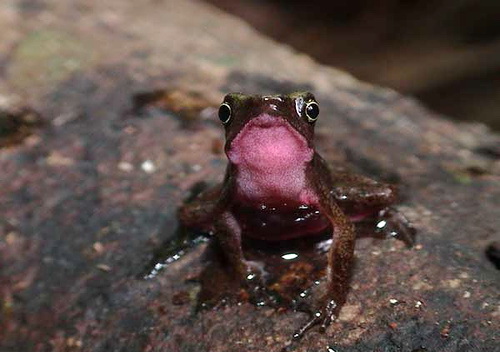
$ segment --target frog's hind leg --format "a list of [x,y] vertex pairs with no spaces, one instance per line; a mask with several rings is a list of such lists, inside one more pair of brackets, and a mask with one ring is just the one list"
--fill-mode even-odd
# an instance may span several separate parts
[[[146,267],[144,271],[140,273],[140,276],[146,279],[150,279],[156,277],[158,273],[172,263],[180,258],[190,250],[206,239],[206,233],[212,231],[212,219],[216,203],[219,196],[221,187],[217,186],[208,189],[204,184],[201,183],[194,186],[192,192],[193,193],[179,209],[178,216],[181,225],[176,229],[174,234],[158,247],[153,254],[150,262]],[[200,192],[200,188],[205,190]]]
[[366,177],[360,175],[352,174],[346,171],[338,171],[332,173],[333,185],[332,189],[330,193],[345,213],[349,215],[355,221],[367,216],[375,214],[379,211],[395,203],[398,197],[396,187],[387,184],[381,183]]
[[179,208],[178,215],[180,223],[186,227],[208,232],[213,231],[213,218],[216,206],[221,193],[221,184],[213,187],[209,188],[188,200]]
[[354,222],[365,222],[374,223],[376,230],[374,234],[377,237],[395,237],[401,240],[409,247],[413,246],[415,239],[415,230],[403,214],[395,209],[392,205],[398,200],[398,195],[397,188],[394,186],[375,181],[366,177],[343,171],[332,173],[334,184],[331,194],[337,203]]

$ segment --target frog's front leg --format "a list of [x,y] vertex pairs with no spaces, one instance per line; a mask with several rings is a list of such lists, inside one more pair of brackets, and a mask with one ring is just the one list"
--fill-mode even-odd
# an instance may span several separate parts
[[240,283],[240,287],[246,290],[249,300],[254,303],[271,302],[272,296],[268,291],[264,283],[265,273],[263,264],[256,262],[246,260],[243,254],[241,236],[241,227],[237,219],[230,210],[225,210],[218,217],[215,223],[215,235],[228,263],[228,267],[231,271],[233,279]]
[[218,241],[226,258],[229,263],[229,267],[232,269],[239,279],[244,280],[248,270],[243,254],[241,239],[241,228],[235,216],[228,210],[221,213],[215,222],[215,234]]
[[328,272],[327,287],[327,292],[320,300],[320,309],[313,313],[312,319],[294,334],[295,339],[301,338],[307,330],[316,325],[320,324],[323,331],[337,316],[346,299],[349,288],[350,276],[353,264],[355,241],[356,238],[353,224],[329,194],[323,194],[320,200],[320,206],[321,212],[330,220],[332,231],[332,243],[329,252],[327,274]]

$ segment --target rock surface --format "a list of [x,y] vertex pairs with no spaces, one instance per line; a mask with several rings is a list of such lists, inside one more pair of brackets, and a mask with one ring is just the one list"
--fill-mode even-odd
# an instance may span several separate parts
[[202,3],[190,0],[126,2],[116,0],[64,2],[53,0],[34,2],[10,0],[0,3],[0,109],[7,110],[20,99],[46,121],[19,144],[0,149],[0,351],[280,351],[306,317],[303,313],[280,312],[247,304],[194,313],[197,284],[186,281],[203,267],[203,244],[151,280],[137,279],[159,246],[173,236],[177,225],[175,210],[195,182],[221,180],[226,160],[221,152],[222,130],[214,118],[214,109],[226,91],[273,93],[304,89],[313,90],[321,104],[322,116],[317,129],[317,145],[331,163],[347,162],[366,175],[399,183],[406,194],[401,208],[418,229],[418,246],[408,251],[394,241],[379,243],[366,238],[358,242],[352,289],[340,319],[323,334],[312,331],[299,344],[288,347],[294,351],[498,351],[500,342],[499,274],[484,252],[500,236],[500,138],[481,125],[451,123],[392,91],[363,84],[342,72],[316,64],[311,59],[262,37],[241,22]]

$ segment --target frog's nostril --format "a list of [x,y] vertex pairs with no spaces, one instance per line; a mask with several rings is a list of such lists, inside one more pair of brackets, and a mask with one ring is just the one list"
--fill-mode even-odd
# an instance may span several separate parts
[[279,111],[279,109],[277,105],[275,104],[269,104],[269,108],[274,111]]

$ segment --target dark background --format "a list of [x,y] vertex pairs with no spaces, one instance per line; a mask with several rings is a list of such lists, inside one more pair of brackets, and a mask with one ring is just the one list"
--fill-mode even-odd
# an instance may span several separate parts
[[387,86],[406,94],[415,96],[432,109],[458,119],[483,122],[500,131],[500,0],[415,0],[356,0],[352,1],[246,0],[207,0],[222,9],[239,16],[261,32],[308,54],[320,62],[344,69],[358,78],[379,85]]

